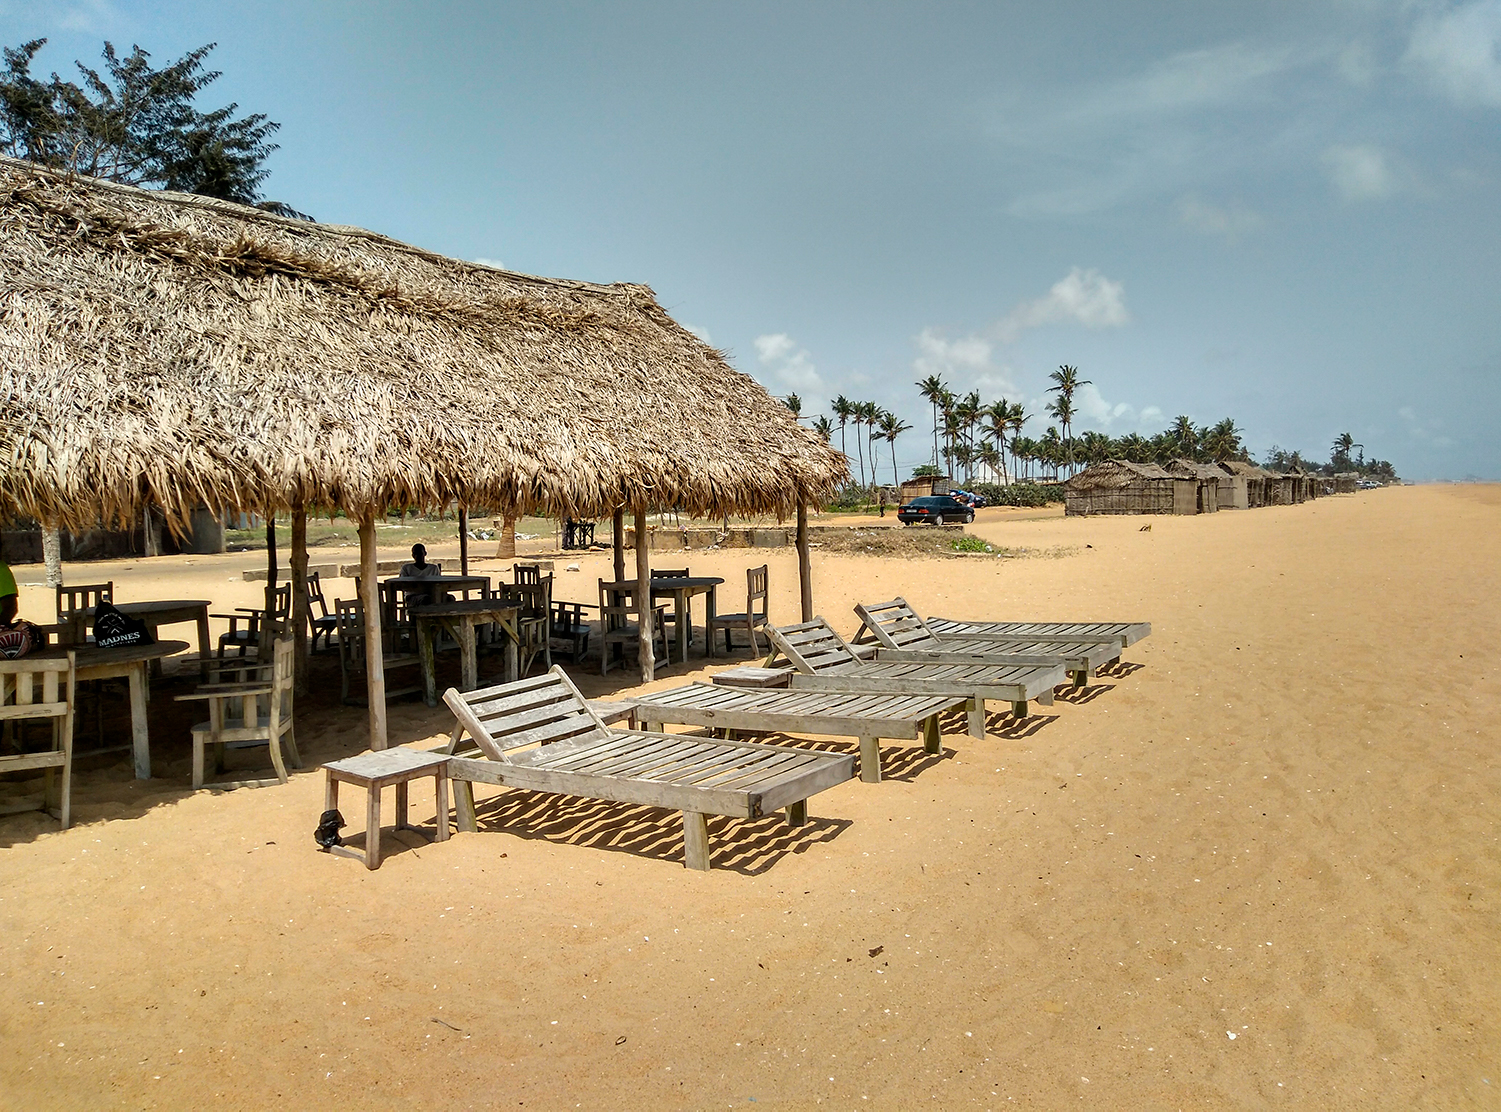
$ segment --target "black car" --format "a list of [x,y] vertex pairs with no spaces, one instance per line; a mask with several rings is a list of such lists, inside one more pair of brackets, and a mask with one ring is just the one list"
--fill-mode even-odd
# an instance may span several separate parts
[[974,519],[974,510],[945,494],[917,498],[899,507],[897,517],[902,524],[927,523],[938,525],[949,523],[971,523]]

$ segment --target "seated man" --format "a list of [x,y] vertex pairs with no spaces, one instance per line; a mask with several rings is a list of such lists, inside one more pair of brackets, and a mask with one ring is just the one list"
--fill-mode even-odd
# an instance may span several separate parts
[[45,632],[31,623],[17,617],[19,602],[17,585],[10,568],[4,562],[0,562],[0,658],[11,659],[23,656],[31,651],[45,646],[47,641]]
[[[436,578],[441,576],[441,567],[427,561],[425,545],[418,543],[412,547],[413,561],[402,565],[399,575],[404,579]],[[438,601],[438,593],[435,586],[404,589],[403,593],[408,606],[432,603]]]

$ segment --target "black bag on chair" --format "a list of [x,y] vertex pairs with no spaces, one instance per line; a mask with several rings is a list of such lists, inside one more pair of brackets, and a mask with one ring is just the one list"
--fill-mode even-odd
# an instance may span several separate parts
[[154,640],[145,622],[125,614],[108,601],[100,601],[95,608],[94,625],[94,640],[98,647],[115,647],[151,644]]

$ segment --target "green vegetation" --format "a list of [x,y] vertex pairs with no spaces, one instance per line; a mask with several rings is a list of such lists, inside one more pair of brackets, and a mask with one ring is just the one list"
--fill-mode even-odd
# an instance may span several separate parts
[[1064,499],[1061,487],[1051,484],[1046,485],[1028,482],[1004,485],[989,483],[978,483],[969,489],[985,498],[990,506],[1043,507],[1053,503],[1062,503]]
[[964,535],[952,541],[952,549],[957,552],[980,553],[990,553],[994,551],[992,546],[979,537],[971,535]]

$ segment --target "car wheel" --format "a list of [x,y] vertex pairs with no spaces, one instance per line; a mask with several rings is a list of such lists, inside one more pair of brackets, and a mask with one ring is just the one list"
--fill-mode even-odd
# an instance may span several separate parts
[[943,515],[937,515],[934,519],[935,526],[941,527],[946,524]]

